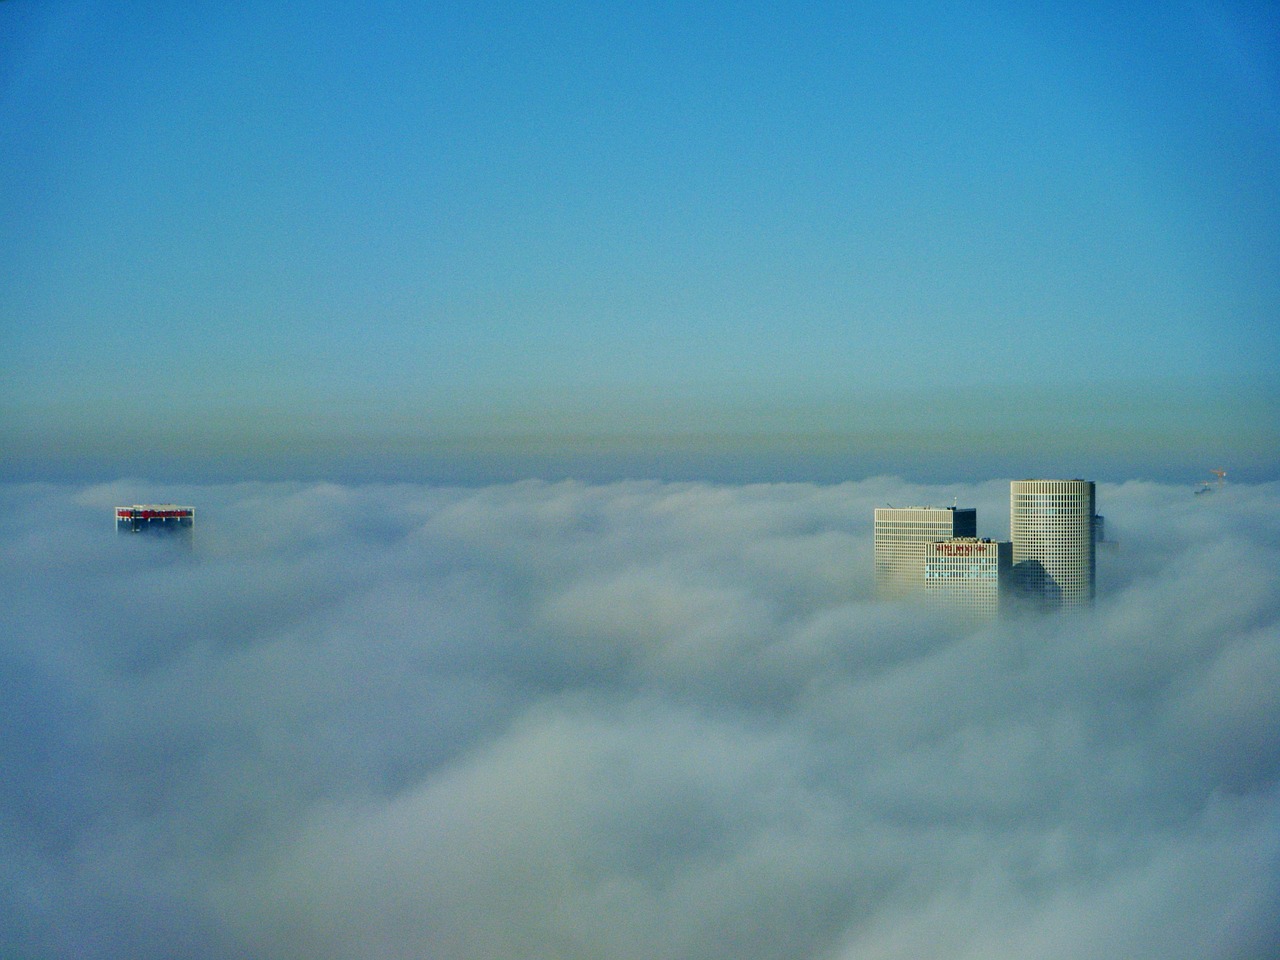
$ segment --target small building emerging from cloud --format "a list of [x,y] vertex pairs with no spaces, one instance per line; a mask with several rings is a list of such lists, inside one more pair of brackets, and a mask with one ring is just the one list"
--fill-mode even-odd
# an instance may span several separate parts
[[195,507],[172,504],[139,504],[130,506],[118,506],[115,510],[117,535],[148,534],[178,541],[190,546],[194,544]]

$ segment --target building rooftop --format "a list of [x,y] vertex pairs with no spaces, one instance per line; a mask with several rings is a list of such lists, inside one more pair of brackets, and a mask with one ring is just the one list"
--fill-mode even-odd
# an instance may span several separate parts
[[185,517],[194,515],[194,507],[174,504],[137,504],[130,506],[118,506],[115,511],[118,517],[145,519],[173,517]]

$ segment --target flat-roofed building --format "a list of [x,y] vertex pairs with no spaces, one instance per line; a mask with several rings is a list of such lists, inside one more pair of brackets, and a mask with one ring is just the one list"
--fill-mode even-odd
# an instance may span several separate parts
[[927,597],[965,620],[979,622],[997,618],[1007,600],[1012,566],[1012,544],[1007,541],[995,541],[973,537],[955,537],[926,544],[924,552],[924,584]]
[[912,506],[876,508],[874,512],[874,559],[877,590],[882,597],[897,598],[923,591],[925,578],[925,550],[928,544],[945,539],[976,536],[976,508]]
[[142,504],[115,508],[117,535],[151,534],[174,538],[191,545],[194,540],[195,507],[172,504]]

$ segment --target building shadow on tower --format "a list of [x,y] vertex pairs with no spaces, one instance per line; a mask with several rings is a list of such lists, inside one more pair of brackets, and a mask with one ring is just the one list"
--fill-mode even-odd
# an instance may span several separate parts
[[1046,569],[1041,561],[1034,559],[1027,559],[1012,566],[1012,581],[1015,595],[1020,604],[1036,609],[1051,610],[1059,608],[1062,604],[1062,589]]

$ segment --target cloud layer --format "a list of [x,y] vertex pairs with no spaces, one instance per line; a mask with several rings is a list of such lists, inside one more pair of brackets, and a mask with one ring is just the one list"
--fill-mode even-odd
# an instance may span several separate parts
[[1280,926],[1280,485],[1236,486],[1207,497],[1144,482],[1102,486],[1098,501],[1120,546],[1100,559],[1101,600],[1092,612],[963,629],[920,609],[871,597],[870,511],[889,501],[976,504],[982,535],[1007,536],[1007,482],[928,489],[885,478],[832,486],[526,483],[478,488],[251,484],[164,491],[200,509],[196,553],[112,536],[110,507],[140,498],[138,487],[1,487],[0,568],[12,624],[0,653],[0,952],[39,957],[484,958],[788,958],[1251,958],[1276,955]]

